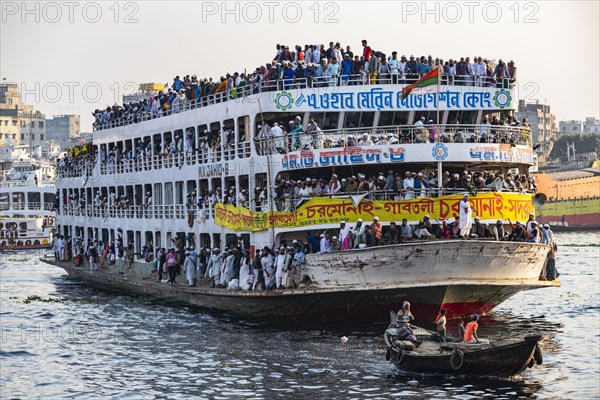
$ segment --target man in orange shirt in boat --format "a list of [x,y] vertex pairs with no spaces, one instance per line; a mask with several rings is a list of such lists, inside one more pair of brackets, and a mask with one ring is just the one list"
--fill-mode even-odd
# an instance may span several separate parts
[[477,334],[478,324],[478,315],[473,313],[473,320],[466,325],[464,337],[464,343],[470,344],[489,343],[489,341],[485,339],[479,339]]

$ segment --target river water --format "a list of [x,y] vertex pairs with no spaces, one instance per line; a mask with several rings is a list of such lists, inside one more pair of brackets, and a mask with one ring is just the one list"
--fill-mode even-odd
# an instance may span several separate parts
[[[559,247],[557,266],[561,274],[562,287],[527,291],[516,295],[480,321],[480,337],[498,338],[505,336],[517,337],[536,332],[543,334],[544,363],[511,380],[405,376],[385,361],[385,345],[381,336],[387,324],[331,324],[265,323],[183,307],[166,306],[147,298],[118,295],[97,290],[67,279],[64,271],[36,261],[37,253],[3,254],[0,272],[0,399],[63,398],[171,399],[184,398],[235,399],[249,398],[313,399],[472,398],[541,398],[590,399],[600,397],[600,232],[555,234]],[[26,301],[29,296],[40,296],[38,300]]]

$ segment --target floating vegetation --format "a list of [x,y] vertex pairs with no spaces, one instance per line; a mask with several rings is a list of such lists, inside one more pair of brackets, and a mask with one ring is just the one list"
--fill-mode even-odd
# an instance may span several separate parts
[[102,298],[98,298],[94,297],[95,298],[74,298],[70,299],[70,301],[83,303],[92,304],[106,304],[107,300]]
[[9,260],[7,261],[14,262],[25,262],[29,260],[29,258],[27,257],[12,257],[7,259]]
[[139,296],[128,296],[129,300],[136,303],[146,303],[150,302],[151,303],[156,301],[156,299],[154,297],[146,295],[141,295]]
[[569,244],[559,244],[559,246],[568,247],[600,247],[600,243],[593,243],[583,244],[575,243],[571,243]]
[[29,296],[23,300],[23,303],[28,304],[35,301],[43,302],[48,303],[52,303],[65,302],[68,300],[65,298],[60,297],[58,298],[44,298],[40,296],[36,295],[31,295]]

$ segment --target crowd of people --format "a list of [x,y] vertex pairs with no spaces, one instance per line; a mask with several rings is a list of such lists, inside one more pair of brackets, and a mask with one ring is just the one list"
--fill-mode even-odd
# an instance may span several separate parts
[[399,225],[392,221],[385,228],[376,216],[371,223],[364,223],[360,218],[352,227],[344,221],[340,222],[340,229],[327,229],[321,233],[310,231],[306,232],[304,241],[295,239],[290,242],[282,240],[278,246],[258,248],[253,258],[242,240],[225,248],[222,254],[220,249],[201,248],[198,253],[189,242],[187,247],[160,248],[156,252],[155,257],[151,256],[152,246],[148,247],[143,256],[153,263],[153,271],[157,273],[159,282],[168,282],[173,285],[177,283],[177,276],[184,274],[187,285],[195,287],[199,279],[208,279],[213,287],[234,290],[270,290],[296,288],[310,281],[302,272],[306,254],[319,254],[422,240],[449,239],[482,239],[538,243],[551,246],[551,262],[545,275],[549,279],[554,279],[558,276],[553,262],[555,249],[553,233],[549,226],[537,224],[532,213],[527,222],[498,220],[495,224],[480,223],[478,216],[472,217],[467,195],[461,203],[461,215],[456,217],[454,221],[438,220],[433,221],[427,216],[416,225],[409,224],[405,218]]
[[[289,180],[277,178],[273,190],[273,211],[292,212],[305,201],[315,197],[333,197],[348,194],[365,194],[364,198],[370,200],[410,200],[419,198],[436,197],[458,193],[486,191],[522,193],[534,193],[538,189],[534,175],[493,172],[483,170],[463,171],[459,173],[442,172],[441,188],[440,188],[436,171],[406,171],[388,170],[386,174],[382,172],[370,175],[360,173],[341,178],[335,173],[328,179],[311,177]],[[193,190],[186,194],[185,209],[189,212],[206,212],[205,218],[210,218],[209,212],[212,205],[219,203],[228,204],[264,212],[271,210],[268,200],[269,193],[267,186],[257,186],[252,193],[242,184],[236,191],[236,185],[212,190]],[[113,187],[106,195],[97,189],[89,200],[85,193],[72,192],[63,199],[67,212],[81,214],[88,206],[103,216],[109,211],[119,214],[131,209],[134,201],[129,194],[117,194]],[[137,201],[139,215],[150,214],[153,203],[152,191],[148,191]]]
[[457,85],[506,86],[514,84],[517,76],[517,69],[513,60],[506,63],[501,59],[496,62],[477,56],[445,60],[431,56],[398,55],[397,50],[389,54],[373,49],[365,39],[361,43],[362,50],[355,53],[350,46],[343,46],[339,43],[330,42],[328,47],[321,45],[297,45],[291,51],[289,46],[277,44],[275,54],[272,60],[254,69],[249,73],[225,73],[218,81],[211,78],[199,78],[194,74],[174,77],[171,87],[140,101],[98,109],[93,112],[95,130],[105,129],[114,125],[136,123],[146,119],[154,118],[243,96],[261,91],[319,86],[413,82],[436,68],[441,68],[443,82]]
[[[305,178],[297,180],[288,180],[280,179],[276,182],[274,190],[275,205],[277,211],[293,211],[300,202],[316,196],[333,196],[347,194],[366,193],[365,198],[375,200],[409,200],[422,197],[435,197],[467,191],[473,193],[477,191],[499,191],[521,193],[534,192],[538,189],[534,176],[528,174],[496,173],[485,171],[470,171],[464,170],[462,174],[443,171],[441,179],[441,190],[436,172],[400,171],[388,170],[387,174],[381,172],[377,175],[368,175],[360,173],[341,178],[336,174],[332,174],[330,179]],[[263,208],[266,198],[266,188],[258,188],[255,192],[255,200],[258,208]],[[219,197],[220,193],[215,193],[215,200],[238,205],[236,198],[231,196]]]
[[496,143],[516,145],[530,144],[530,126],[526,117],[521,122],[513,115],[504,115],[500,117],[494,116],[490,119],[484,117],[481,124],[470,126],[460,126],[458,119],[451,124],[441,126],[436,124],[434,120],[427,120],[423,115],[411,126],[388,128],[384,127],[359,129],[328,132],[323,132],[314,117],[310,115],[308,125],[304,131],[299,115],[287,124],[283,122],[272,122],[272,126],[267,123],[257,126],[256,144],[257,152],[261,155],[278,152],[284,154],[291,151],[327,148],[418,143]]

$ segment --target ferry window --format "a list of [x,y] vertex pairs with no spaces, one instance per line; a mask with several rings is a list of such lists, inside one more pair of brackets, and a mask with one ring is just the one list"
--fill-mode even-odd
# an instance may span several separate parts
[[12,200],[12,208],[15,209],[24,209],[24,205],[25,199],[24,193],[20,192],[16,193],[13,193]]
[[238,141],[240,142],[249,141],[250,139],[250,117],[248,116],[238,117]]
[[198,136],[198,142],[200,147],[202,147],[202,142],[205,142],[207,138],[208,130],[208,126],[204,124],[205,125],[199,125],[197,130]]
[[463,111],[457,110],[455,111],[449,111],[447,120],[446,124],[475,124],[478,111]]
[[164,198],[165,196],[164,203],[165,205],[169,205],[173,204],[173,198],[172,200],[173,190],[173,186],[172,182],[166,182],[165,185],[165,189]]
[[385,112],[381,112],[380,115],[378,126],[408,125],[408,120],[409,114],[408,112],[394,111],[387,111]]
[[46,206],[46,208],[53,203],[54,203],[56,195],[53,193],[44,193],[44,202]]
[[33,209],[37,210],[41,209],[41,205],[40,203],[41,199],[40,193],[30,192],[27,194],[28,200],[28,205],[29,209]]
[[[420,120],[421,117],[424,117],[426,123],[431,120],[435,122],[437,122],[437,111],[415,111],[414,114],[414,121],[411,123],[415,123]],[[443,114],[444,113],[440,112],[440,119],[442,119]]]
[[179,181],[177,182],[176,183],[176,204],[184,204],[184,195],[183,191],[184,187],[184,183],[183,181]]
[[0,193],[0,210],[8,210],[9,208],[9,198],[8,193]]
[[372,127],[374,118],[374,112],[347,112],[345,115],[344,128],[349,128]]
[[313,112],[308,115],[315,118],[315,120],[319,127],[323,130],[330,130],[338,128],[339,116],[340,114],[336,112],[328,112],[330,113],[323,112],[319,113]]

